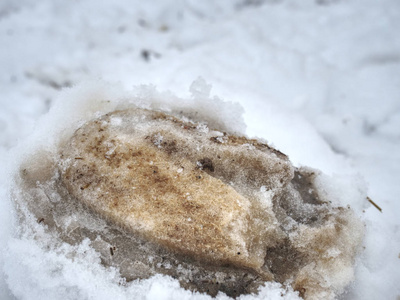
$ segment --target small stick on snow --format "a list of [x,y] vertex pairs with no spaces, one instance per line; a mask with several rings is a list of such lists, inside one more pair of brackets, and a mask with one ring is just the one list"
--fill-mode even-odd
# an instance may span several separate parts
[[370,198],[368,196],[366,197],[369,202],[374,206],[382,213],[382,209]]

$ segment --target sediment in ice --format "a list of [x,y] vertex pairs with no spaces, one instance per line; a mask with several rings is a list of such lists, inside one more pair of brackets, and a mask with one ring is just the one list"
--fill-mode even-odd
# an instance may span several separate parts
[[265,281],[275,281],[291,285],[306,299],[328,299],[340,294],[353,278],[353,264],[363,236],[363,225],[349,208],[332,206],[328,198],[314,182],[319,175],[317,170],[293,167],[287,156],[262,142],[230,134],[183,117],[173,116],[164,112],[139,108],[130,108],[109,113],[84,123],[69,140],[61,142],[56,156],[43,152],[35,153],[35,158],[22,165],[18,180],[19,188],[16,198],[22,222],[26,222],[30,214],[56,238],[66,243],[77,244],[88,238],[92,247],[100,253],[103,265],[117,267],[122,275],[128,281],[161,273],[178,279],[182,287],[214,295],[221,291],[232,297],[256,292]]

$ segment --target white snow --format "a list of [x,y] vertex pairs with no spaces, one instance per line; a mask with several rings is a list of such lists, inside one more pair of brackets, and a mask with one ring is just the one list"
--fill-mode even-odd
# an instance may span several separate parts
[[[127,99],[132,92],[149,108],[168,107],[178,113],[181,106],[192,112],[189,116],[194,119],[198,110],[209,128],[231,129],[233,133],[245,130],[249,136],[264,139],[288,155],[294,164],[318,168],[328,175],[320,178],[322,186],[343,205],[349,205],[366,220],[365,250],[357,262],[355,282],[342,299],[395,299],[400,295],[400,158],[400,2],[396,0],[303,0],[141,1],[115,0],[107,4],[93,0],[71,1],[31,0],[15,1],[0,1],[0,140],[0,268],[0,299],[208,299],[208,296],[191,293],[180,288],[178,282],[162,276],[126,285],[120,282],[116,270],[102,268],[98,256],[88,245],[63,246],[61,253],[42,248],[29,237],[14,238],[18,228],[14,222],[8,187],[13,166],[22,160],[22,155],[46,143],[51,146],[56,137],[68,136],[81,120],[113,110],[119,105],[113,99]],[[249,295],[241,299],[297,299],[293,291],[286,292],[279,284],[268,283],[257,296]],[[366,200],[362,204],[358,199],[366,194],[382,208],[382,214]],[[174,95],[201,100],[205,107],[199,109],[190,101],[184,101]],[[218,98],[241,104],[226,105],[221,111]],[[79,259],[71,260],[68,253],[80,253]],[[79,85],[72,90],[59,91],[72,85]]]

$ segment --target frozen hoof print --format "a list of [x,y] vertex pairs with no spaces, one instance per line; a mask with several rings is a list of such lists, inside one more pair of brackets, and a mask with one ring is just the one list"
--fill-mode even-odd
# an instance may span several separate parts
[[48,164],[34,165],[23,168],[21,184],[30,196],[27,206],[41,224],[63,241],[73,244],[89,238],[91,246],[99,252],[104,265],[116,267],[127,281],[146,278],[159,273],[178,279],[182,287],[214,296],[220,291],[232,297],[256,292],[265,281],[276,281],[293,286],[304,299],[328,299],[340,294],[352,279],[354,259],[362,238],[363,226],[350,209],[332,206],[315,182],[318,172],[307,168],[295,169],[286,156],[280,152],[259,141],[231,135],[213,128],[162,112],[136,108],[111,112],[88,122],[79,128],[69,140],[61,143],[57,158],[49,160]]

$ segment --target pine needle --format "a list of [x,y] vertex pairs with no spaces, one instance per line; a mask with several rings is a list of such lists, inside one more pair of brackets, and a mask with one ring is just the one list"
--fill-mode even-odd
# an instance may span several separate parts
[[369,202],[382,213],[382,209],[370,198],[368,196],[366,197]]

